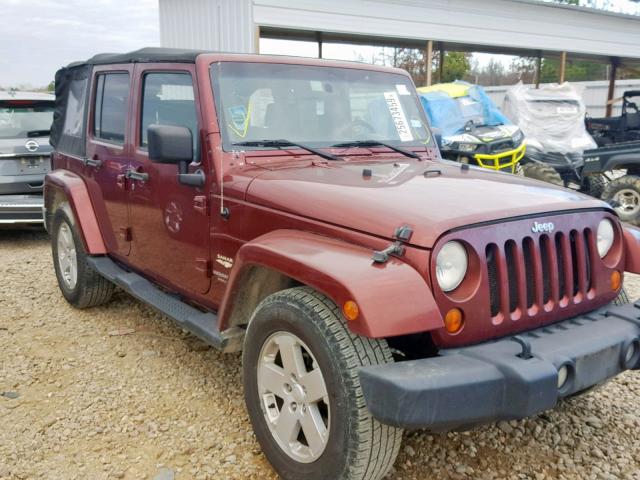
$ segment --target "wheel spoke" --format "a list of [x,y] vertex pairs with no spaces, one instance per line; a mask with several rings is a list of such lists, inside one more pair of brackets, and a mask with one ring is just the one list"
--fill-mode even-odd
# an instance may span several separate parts
[[302,376],[299,381],[305,387],[307,400],[310,404],[327,398],[327,392],[325,383],[320,369],[317,368]]
[[293,374],[297,376],[302,376],[305,372],[304,361],[302,355],[302,351],[300,346],[293,337],[283,336],[277,340],[283,365],[284,371],[289,374]]
[[275,429],[280,439],[288,443],[293,442],[297,437],[299,430],[298,420],[295,414],[291,412],[287,406],[284,406],[281,410],[276,425]]
[[259,366],[258,377],[259,385],[268,392],[282,396],[286,379],[284,370],[277,366],[271,363],[263,363]]
[[309,447],[313,456],[314,454],[323,450],[327,439],[327,430],[319,411],[315,405],[310,405],[303,414],[300,420],[301,426]]

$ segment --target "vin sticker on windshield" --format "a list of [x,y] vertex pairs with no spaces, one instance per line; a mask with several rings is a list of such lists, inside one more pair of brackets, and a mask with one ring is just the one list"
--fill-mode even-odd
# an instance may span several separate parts
[[413,137],[403,109],[397,93],[393,91],[383,93],[385,98],[388,108],[401,141],[404,142],[412,141]]

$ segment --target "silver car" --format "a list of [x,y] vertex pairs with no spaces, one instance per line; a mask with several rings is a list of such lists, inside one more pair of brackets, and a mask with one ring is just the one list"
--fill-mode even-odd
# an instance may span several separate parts
[[49,135],[53,117],[55,96],[44,93],[10,91],[0,93],[0,224],[39,224],[43,222],[42,208],[43,204],[42,191],[45,174],[50,170],[50,154],[52,149],[49,143]]

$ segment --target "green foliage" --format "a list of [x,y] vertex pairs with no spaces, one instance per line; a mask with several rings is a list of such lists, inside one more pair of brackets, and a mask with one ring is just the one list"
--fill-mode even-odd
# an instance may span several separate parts
[[[456,80],[465,78],[470,70],[470,59],[471,55],[469,53],[457,52],[445,52],[443,74],[442,78],[439,82],[451,82]],[[434,78],[438,78],[435,75]]]
[[[575,61],[567,61],[565,69],[565,80],[570,81],[578,81],[603,80],[607,78],[607,65],[581,60]],[[541,81],[544,83],[559,81],[560,64],[559,60],[551,59],[543,59],[541,73]]]
[[55,83],[56,82],[52,81],[48,84],[47,89],[47,91],[50,92],[54,92],[55,90]]

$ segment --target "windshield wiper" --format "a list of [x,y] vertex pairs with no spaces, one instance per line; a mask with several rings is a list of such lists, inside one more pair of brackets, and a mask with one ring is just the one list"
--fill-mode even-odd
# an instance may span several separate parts
[[361,140],[357,141],[353,141],[340,143],[332,145],[332,147],[364,147],[383,146],[388,148],[396,152],[411,158],[422,159],[419,155],[411,151],[395,146],[391,144],[375,140]]
[[283,139],[277,140],[267,140],[245,141],[232,143],[233,146],[265,147],[271,147],[278,148],[290,146],[300,148],[328,160],[340,160],[342,159],[336,156],[299,143]]
[[50,130],[46,130],[42,129],[43,130],[32,130],[27,132],[27,137],[31,138],[32,137],[37,137],[46,136],[50,135]]

